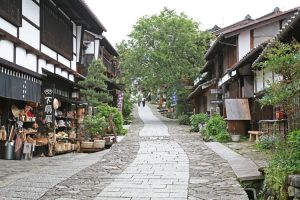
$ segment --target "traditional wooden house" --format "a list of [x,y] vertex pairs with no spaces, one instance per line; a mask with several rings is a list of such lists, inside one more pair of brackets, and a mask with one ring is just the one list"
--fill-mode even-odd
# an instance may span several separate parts
[[[257,85],[260,87],[255,79],[253,71],[251,67],[252,62],[259,56],[269,39],[273,38],[276,33],[281,29],[283,24],[299,9],[297,8],[282,12],[277,8],[272,12],[257,19],[253,19],[248,15],[241,21],[221,29],[218,29],[214,32],[218,37],[207,52],[205,56],[207,63],[201,71],[204,83],[200,82],[193,92],[186,99],[194,103],[196,112],[218,112],[227,119],[229,131],[232,133],[246,134],[248,129],[258,129],[258,121],[264,119],[272,119],[272,107],[264,107],[262,110],[258,102],[253,98],[258,94]],[[264,75],[266,79],[274,76]]]
[[[83,35],[87,30],[100,36],[106,29],[90,10],[83,0],[0,0],[0,115],[0,124],[8,127],[12,127],[7,120],[23,120],[23,128],[33,128],[32,123],[37,123],[40,129],[45,122],[54,124],[60,127],[76,128],[76,118],[79,117],[76,107],[82,102],[78,101],[78,80],[84,79],[84,75],[77,68],[77,64],[81,63],[84,44],[83,43]],[[61,105],[55,112],[53,105]],[[54,99],[58,100],[59,104],[53,104]],[[61,131],[67,131],[62,128]]]
[[[264,132],[272,131],[274,124],[276,123],[279,129],[279,132],[285,132],[286,134],[286,129],[291,130],[295,130],[295,129],[299,130],[300,126],[299,119],[300,114],[299,97],[295,97],[293,100],[294,102],[293,109],[292,107],[293,112],[289,112],[287,120],[280,120],[276,119],[276,115],[275,114],[278,109],[282,109],[280,106],[274,107],[270,113],[270,117],[272,116],[271,120],[262,121],[260,127],[261,131],[266,131]],[[263,60],[263,58],[269,48],[272,47],[273,42],[277,40],[284,43],[289,43],[293,40],[300,42],[300,10],[299,8],[290,19],[284,24],[282,28],[275,36],[272,40],[270,40],[266,47],[260,55],[256,59],[253,63],[254,65]],[[255,90],[257,94],[255,98],[260,98],[264,92],[263,88],[267,87],[266,86],[265,74],[263,71],[256,68],[255,71]],[[272,74],[272,81],[276,81],[280,80],[280,76],[276,75],[277,74]]]

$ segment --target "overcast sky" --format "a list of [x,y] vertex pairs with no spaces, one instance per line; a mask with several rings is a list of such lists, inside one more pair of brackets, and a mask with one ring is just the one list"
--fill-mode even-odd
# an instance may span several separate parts
[[279,7],[283,11],[300,6],[300,0],[85,0],[86,2],[102,23],[103,23],[107,30],[104,34],[113,45],[122,41],[132,31],[132,27],[140,17],[147,15],[159,14],[165,6],[166,8],[173,9],[178,13],[183,12],[191,18],[198,22],[200,22],[202,29],[212,28],[216,24],[222,27],[226,26],[241,20],[248,14],[250,14],[252,18],[256,18],[273,11],[275,7]]

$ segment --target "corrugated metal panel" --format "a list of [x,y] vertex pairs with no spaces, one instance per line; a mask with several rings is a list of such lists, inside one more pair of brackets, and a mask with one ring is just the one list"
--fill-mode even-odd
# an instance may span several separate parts
[[227,116],[227,120],[251,120],[251,117],[250,112],[248,99],[225,99],[225,104]]

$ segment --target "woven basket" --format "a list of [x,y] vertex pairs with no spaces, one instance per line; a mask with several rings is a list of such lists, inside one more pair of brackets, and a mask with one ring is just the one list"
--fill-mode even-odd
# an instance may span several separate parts
[[55,147],[54,148],[56,152],[60,152],[64,151],[64,143],[55,143]]
[[101,148],[101,149],[105,147],[105,140],[94,140],[94,144],[93,147],[96,148]]
[[93,146],[94,142],[82,142],[81,144],[81,148],[93,148]]

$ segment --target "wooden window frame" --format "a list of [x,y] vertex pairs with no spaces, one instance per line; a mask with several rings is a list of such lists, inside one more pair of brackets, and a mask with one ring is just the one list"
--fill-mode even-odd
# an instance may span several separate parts
[[[0,17],[1,17],[14,25],[18,27],[21,27],[22,25],[22,0],[0,0]],[[6,10],[4,8],[6,7],[3,5],[7,5]],[[18,13],[13,13],[16,11]],[[15,14],[17,16],[12,16]]]
[[71,21],[54,5],[48,0],[40,0],[40,22],[41,26],[40,29],[41,39],[41,43],[42,43],[55,51],[69,60],[73,60],[73,25]]

